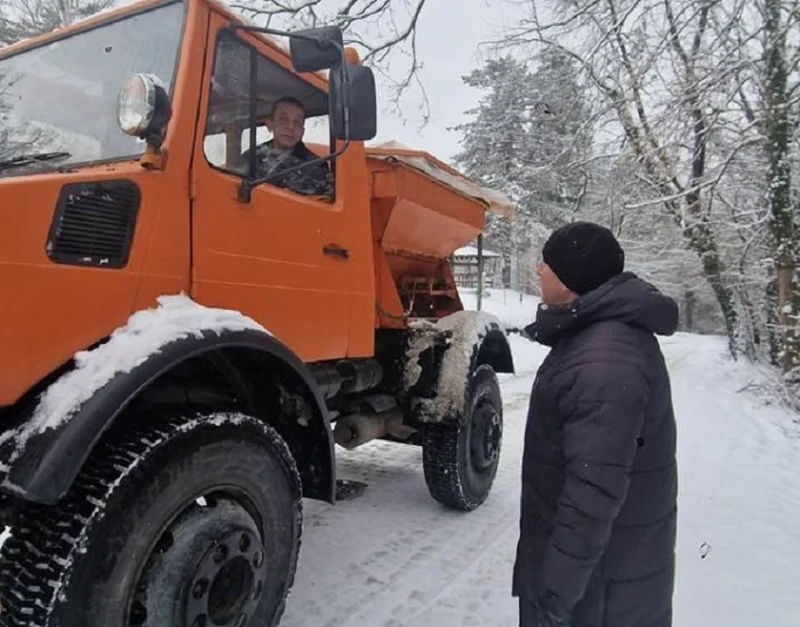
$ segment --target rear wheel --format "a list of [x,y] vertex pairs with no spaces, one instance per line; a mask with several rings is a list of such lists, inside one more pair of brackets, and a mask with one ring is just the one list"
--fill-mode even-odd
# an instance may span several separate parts
[[473,372],[467,383],[465,411],[460,420],[446,423],[425,425],[423,432],[423,463],[426,482],[431,496],[441,503],[451,508],[466,511],[474,510],[484,502],[492,487],[499,463],[503,428],[503,410],[499,384],[494,370],[489,365],[482,365]]
[[232,412],[161,419],[146,426],[136,425],[106,438],[93,453],[65,500],[56,507],[29,506],[21,512],[0,555],[0,626],[83,627],[90,625],[109,627],[224,627],[267,626],[278,624],[294,576],[301,532],[301,496],[299,476],[286,444],[271,427],[252,417]]

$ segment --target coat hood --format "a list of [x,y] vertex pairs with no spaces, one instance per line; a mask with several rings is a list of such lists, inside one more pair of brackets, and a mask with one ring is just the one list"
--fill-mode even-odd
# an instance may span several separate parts
[[571,303],[563,306],[539,305],[535,322],[524,329],[530,338],[545,345],[553,346],[565,335],[599,322],[607,320],[615,320],[644,329],[657,335],[672,335],[677,329],[679,318],[679,310],[676,302],[631,272],[623,272],[594,290],[581,296]]

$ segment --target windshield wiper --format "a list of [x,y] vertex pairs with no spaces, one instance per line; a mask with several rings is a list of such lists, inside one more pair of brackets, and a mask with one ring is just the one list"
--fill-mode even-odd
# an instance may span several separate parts
[[36,163],[42,163],[60,159],[65,159],[73,156],[68,152],[45,152],[43,153],[34,153],[20,156],[0,162],[0,171],[7,169],[26,166]]

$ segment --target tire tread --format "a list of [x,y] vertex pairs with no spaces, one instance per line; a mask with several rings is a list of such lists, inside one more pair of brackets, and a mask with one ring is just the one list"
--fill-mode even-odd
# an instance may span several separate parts
[[[423,466],[426,483],[431,497],[448,508],[466,512],[473,511],[483,503],[488,496],[488,490],[477,497],[469,494],[462,481],[459,462],[463,453],[460,449],[463,445],[460,437],[463,420],[454,420],[446,423],[427,424],[423,430]],[[474,393],[479,386],[485,385],[491,386],[493,396],[500,398],[499,385],[496,375],[490,366],[483,365],[475,369],[468,381],[468,393]],[[502,413],[502,402],[498,409]]]
[[[29,504],[22,506],[14,522],[12,534],[0,550],[0,627],[52,627],[49,622],[54,608],[69,583],[71,569],[77,555],[83,553],[94,523],[102,516],[111,497],[124,486],[127,478],[147,462],[154,452],[195,427],[245,425],[265,437],[287,471],[287,475],[295,484],[296,494],[300,494],[300,477],[287,445],[274,429],[258,419],[234,412],[205,414],[191,413],[184,415],[164,416],[128,424],[109,433],[97,446],[64,499],[56,506]],[[275,616],[275,624],[285,609],[286,598],[293,584],[295,568],[293,563],[285,594]],[[295,516],[299,525],[302,519],[302,500],[297,498]],[[295,560],[299,549],[302,534],[298,532]]]

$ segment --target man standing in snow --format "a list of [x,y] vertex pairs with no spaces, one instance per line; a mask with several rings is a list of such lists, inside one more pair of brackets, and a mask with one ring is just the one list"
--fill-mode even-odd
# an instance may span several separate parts
[[521,627],[667,627],[671,625],[677,502],[676,431],[668,373],[655,334],[672,335],[679,324],[677,303],[631,273],[624,271],[624,253],[611,231],[594,223],[573,223],[555,231],[546,242],[538,269],[543,297],[535,322],[525,329],[530,338],[552,348],[538,371],[531,396],[523,456],[520,537],[514,570],[513,593],[520,601]]

